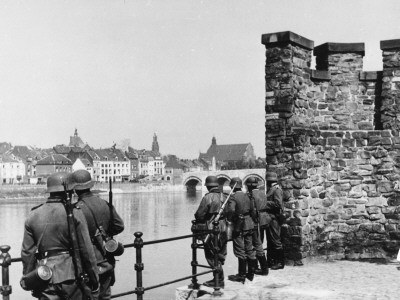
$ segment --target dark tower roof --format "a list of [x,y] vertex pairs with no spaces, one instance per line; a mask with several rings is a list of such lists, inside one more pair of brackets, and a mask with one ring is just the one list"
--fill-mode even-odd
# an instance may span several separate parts
[[81,147],[81,148],[85,146],[85,144],[82,140],[78,135],[77,129],[75,129],[74,136],[70,136],[70,141],[69,146],[72,147]]
[[152,145],[152,151],[158,153],[159,153],[159,145],[157,139],[157,137],[156,133],[154,133]]

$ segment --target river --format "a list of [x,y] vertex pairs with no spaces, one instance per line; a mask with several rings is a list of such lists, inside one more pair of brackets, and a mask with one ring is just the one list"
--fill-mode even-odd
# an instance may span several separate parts
[[[113,202],[117,211],[125,222],[125,231],[115,238],[125,244],[134,242],[134,232],[139,231],[143,232],[143,240],[148,241],[173,237],[190,234],[191,221],[201,199],[202,195],[200,191],[190,194],[183,192],[172,192],[160,191],[125,194],[113,194]],[[166,243],[147,245],[143,247],[143,286],[147,287],[191,275],[191,238]],[[26,199],[10,200],[0,200],[0,245],[6,244],[11,246],[10,254],[13,258],[20,257],[20,250],[22,242],[24,221],[32,207],[45,201],[40,199]],[[116,283],[112,289],[113,294],[134,290],[136,283],[136,274],[134,269],[135,259],[135,248],[128,248],[122,256],[118,258],[116,270]],[[144,299],[151,300],[174,300],[176,287],[190,284],[190,279],[144,292]],[[19,283],[22,271],[21,263],[13,263],[10,267],[10,280],[13,290],[10,299],[15,300],[31,299],[29,292],[22,290]],[[227,260],[225,266],[225,276],[236,273],[237,263],[232,253],[232,247],[229,243]],[[198,249],[198,260],[200,264],[206,264],[202,250]],[[199,276],[199,283],[203,282],[211,278],[211,274]],[[116,299],[136,299],[136,295],[128,295]],[[199,267],[199,272],[206,270]],[[109,199],[106,194],[103,199]]]

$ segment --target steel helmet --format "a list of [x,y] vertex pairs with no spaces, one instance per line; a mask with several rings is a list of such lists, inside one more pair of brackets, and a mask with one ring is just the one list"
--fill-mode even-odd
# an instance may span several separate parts
[[278,181],[277,174],[273,172],[267,172],[266,177],[266,181],[275,182],[277,182]]
[[94,186],[94,182],[91,180],[91,176],[89,172],[86,170],[77,170],[72,173],[72,180],[74,184],[74,189],[77,190],[83,190],[92,188]]
[[205,180],[205,186],[210,187],[217,187],[219,186],[218,182],[218,178],[215,176],[207,176]]
[[252,187],[256,188],[258,185],[258,181],[256,177],[249,177],[246,181],[246,186],[251,187]]
[[233,177],[230,182],[230,186],[232,189],[236,182],[236,187],[234,188],[242,188],[242,180],[238,177]]
[[69,190],[68,191],[73,189],[73,184],[71,178],[71,173],[63,172],[58,172],[51,175],[47,178],[47,188],[46,192],[48,193],[57,192],[63,192],[64,190],[64,184],[66,184],[66,190]]

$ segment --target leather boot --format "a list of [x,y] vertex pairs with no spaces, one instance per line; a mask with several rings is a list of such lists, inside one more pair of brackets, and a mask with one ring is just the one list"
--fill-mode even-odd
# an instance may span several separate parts
[[268,268],[271,268],[274,264],[274,252],[273,250],[269,250],[268,248],[267,253],[267,264]]
[[[224,274],[223,270],[221,270],[218,275],[219,275],[218,286],[222,288],[224,288]],[[210,280],[203,283],[204,286],[211,287],[216,287],[215,282],[215,276],[214,278]]]
[[257,275],[267,276],[269,273],[267,262],[265,255],[259,255],[261,256],[257,256],[257,259],[260,264],[261,269],[256,270],[255,273]]
[[275,251],[276,255],[276,259],[275,262],[271,268],[273,270],[283,269],[285,265],[284,251],[283,249],[279,249]]
[[254,279],[254,275],[257,265],[257,260],[255,259],[248,259],[247,261],[248,269],[248,273],[246,274],[246,278],[251,281]]
[[230,275],[228,276],[228,280],[233,281],[244,283],[246,278],[246,269],[247,265],[246,260],[242,259],[238,259],[238,274],[234,275]]

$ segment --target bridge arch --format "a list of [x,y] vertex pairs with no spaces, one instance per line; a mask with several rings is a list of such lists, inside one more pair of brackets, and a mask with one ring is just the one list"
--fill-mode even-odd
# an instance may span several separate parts
[[249,174],[248,174],[242,179],[244,186],[248,178],[252,177],[256,177],[258,179],[259,183],[260,181],[264,183],[265,185],[265,177],[264,179],[261,175],[255,173]]
[[229,185],[230,180],[231,180],[230,176],[224,174],[220,174],[215,176],[218,178],[218,182],[220,186]]
[[188,176],[190,177],[186,178],[184,182],[183,181],[184,186],[195,186],[199,184],[200,184],[201,187],[202,183],[202,179],[196,176]]

